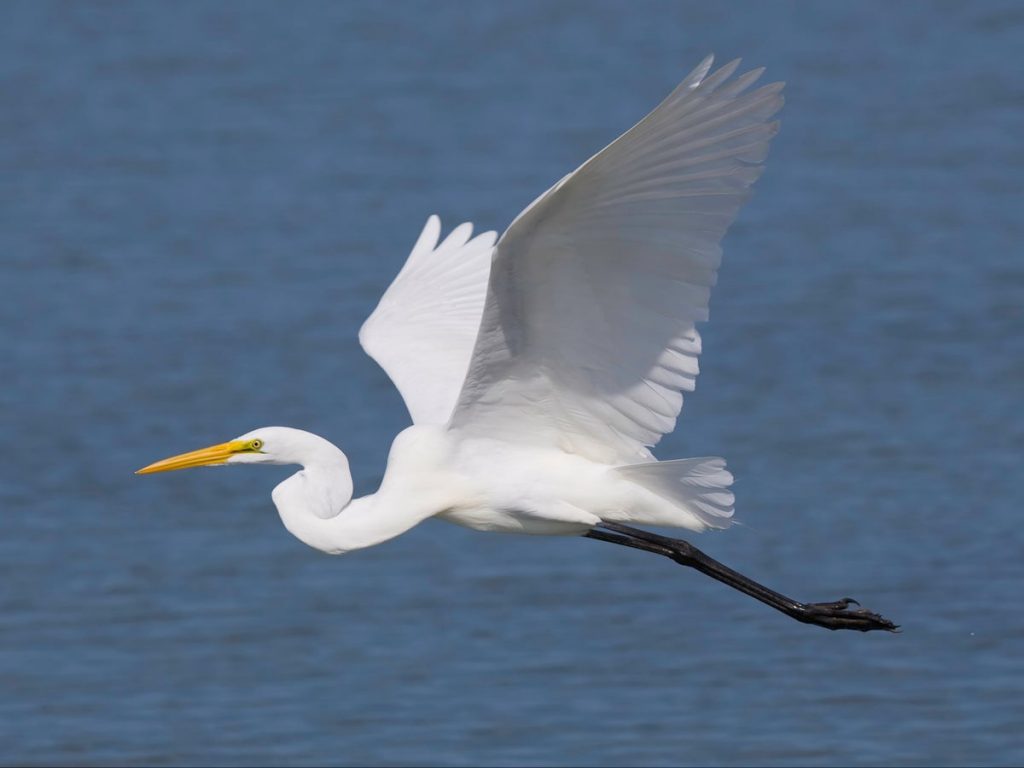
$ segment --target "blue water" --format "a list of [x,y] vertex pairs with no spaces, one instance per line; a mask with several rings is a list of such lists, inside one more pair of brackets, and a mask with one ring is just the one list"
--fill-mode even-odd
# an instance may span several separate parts
[[[258,3],[68,4],[5,3],[0,35],[0,758],[4,764],[886,765],[1009,764],[1024,762],[1023,488],[1024,298],[1023,8],[1020,4]],[[278,522],[268,492],[289,470],[213,470],[140,478],[131,472],[151,460],[277,422],[312,429],[338,442],[350,455],[359,493],[376,488],[391,437],[407,423],[398,393],[358,346],[355,331],[399,267],[428,213],[500,229],[540,191],[639,118],[709,50],[789,81],[782,128],[755,196],[728,237],[697,390],[659,456],[726,455],[736,475],[741,528],[699,538],[700,547],[754,577],[804,600],[854,596],[905,626],[903,635],[834,633],[802,625],[663,559],[586,540],[489,536],[430,521],[388,545],[337,559],[293,541]]]

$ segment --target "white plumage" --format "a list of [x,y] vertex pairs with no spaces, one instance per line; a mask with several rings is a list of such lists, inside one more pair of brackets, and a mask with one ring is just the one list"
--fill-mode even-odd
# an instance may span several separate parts
[[354,500],[348,462],[342,451],[321,437],[287,427],[263,427],[229,442],[169,458],[139,471],[152,472],[211,464],[277,463],[304,467],[274,489],[273,500],[288,531],[311,546],[334,555],[379,544],[433,516],[482,531],[583,535],[660,554],[698,570],[799,620],[834,629],[897,629],[893,623],[846,600],[801,604],[728,569],[687,543],[632,527],[631,522],[701,530],[727,527],[733,514],[732,477],[719,457],[656,461],[649,450],[675,426],[686,393],[694,390],[702,341],[695,324],[708,319],[708,301],[721,259],[720,242],[759,173],[778,124],[770,121],[782,104],[780,82],[752,90],[760,69],[732,79],[738,61],[711,73],[709,56],[646,118],[526,207],[497,242],[492,231],[471,239],[472,225],[462,223],[440,242],[440,219],[430,216],[405,265],[358,334],[363,347],[386,370],[402,394],[414,423],[394,439],[380,490]]
[[274,500],[289,531],[319,549],[337,554],[382,542],[433,516],[482,530],[575,535],[605,523],[639,522],[701,530],[728,526],[733,510],[732,477],[719,457],[656,462],[649,449],[675,426],[685,393],[695,388],[701,341],[695,324],[708,318],[708,302],[721,257],[720,241],[757,177],[777,125],[770,120],[782,104],[781,83],[751,89],[761,70],[733,78],[738,61],[711,73],[709,56],[646,118],[552,187],[520,214],[497,242],[492,231],[471,238],[472,224],[461,224],[442,240],[440,219],[430,216],[406,263],[360,331],[362,347],[386,370],[403,396],[414,423],[395,438],[380,491],[354,501],[345,454],[321,438],[283,427],[261,428],[221,446],[157,463],[145,471],[213,463],[298,463],[305,468],[275,489]]
[[465,223],[456,228],[438,245],[441,229],[440,219],[432,214],[425,225],[404,266],[360,330],[359,339],[365,351],[382,366],[401,393],[415,424],[445,424],[449,419],[464,379],[477,334],[486,294],[485,290],[496,233],[486,232],[471,238],[473,225]]
[[694,390],[702,342],[694,324],[708,319],[708,301],[721,258],[720,242],[760,171],[777,124],[768,121],[782,105],[781,82],[747,91],[762,72],[758,69],[730,82],[737,60],[705,78],[712,61],[709,56],[655,111],[559,183],[521,214],[497,243],[482,323],[469,370],[451,424],[471,434],[500,435],[509,441],[551,446],[606,464],[651,460],[649,448],[674,427],[683,402],[682,392]]

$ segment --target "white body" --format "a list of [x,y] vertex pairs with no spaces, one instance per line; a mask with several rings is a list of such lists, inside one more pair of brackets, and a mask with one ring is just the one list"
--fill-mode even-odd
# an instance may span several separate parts
[[738,61],[711,72],[710,56],[641,122],[544,193],[515,219],[499,240],[492,231],[471,239],[472,225],[462,224],[440,242],[440,220],[430,217],[407,262],[358,334],[364,349],[382,365],[401,392],[415,424],[395,438],[379,492],[354,501],[347,460],[339,449],[310,433],[279,427],[256,430],[235,441],[152,464],[145,472],[216,463],[286,463],[305,467],[274,490],[273,499],[287,528],[307,545],[338,554],[380,543],[433,516],[479,530],[539,534],[580,534],[603,521],[674,526],[696,531],[728,527],[733,511],[732,478],[719,458],[658,462],[650,451],[662,435],[673,430],[686,393],[694,390],[702,341],[695,325],[707,319],[709,298],[721,258],[721,240],[759,174],[777,124],[770,120],[782,105],[779,82],[751,90],[760,70],[733,77]]
[[[579,535],[603,520],[675,526],[701,531],[707,528],[697,507],[690,508],[684,498],[668,499],[635,482],[617,468],[557,450],[544,451],[466,435],[439,426],[413,426],[400,433],[393,443],[383,481],[376,494],[352,500],[347,461],[341,451],[317,436],[285,427],[262,428],[238,439],[258,437],[283,458],[278,463],[302,463],[305,468],[274,488],[273,500],[287,529],[306,544],[334,555],[379,544],[433,516],[480,531],[551,535]],[[721,462],[698,460],[707,470],[708,485],[692,490],[695,503],[719,493],[728,504],[732,496],[726,490],[732,479]]]

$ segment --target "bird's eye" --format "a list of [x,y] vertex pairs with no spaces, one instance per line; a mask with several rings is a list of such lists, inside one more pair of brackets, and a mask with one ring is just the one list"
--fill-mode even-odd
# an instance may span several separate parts
[[259,451],[263,446],[263,441],[258,439],[250,441],[250,449]]

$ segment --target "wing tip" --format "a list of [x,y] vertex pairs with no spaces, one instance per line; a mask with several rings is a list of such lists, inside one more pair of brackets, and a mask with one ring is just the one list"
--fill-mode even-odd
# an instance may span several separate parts
[[431,214],[426,221],[420,234],[415,243],[411,252],[413,254],[423,251],[431,251],[435,249],[441,233],[441,222],[440,217],[436,214]]
[[[725,88],[733,98],[745,91],[762,77],[767,70],[765,66],[756,67],[733,78],[743,61],[741,57],[734,58],[711,73],[711,69],[715,60],[715,54],[710,53],[690,72],[670,95],[669,99],[699,89],[708,88],[715,91],[725,83],[730,82]],[[781,92],[786,85],[785,81],[775,81],[761,86],[757,89],[759,93],[774,92]]]
[[472,237],[473,227],[473,222],[462,222],[448,233],[443,241],[434,249],[437,251],[451,249],[453,250],[460,249],[466,245]]
[[481,245],[482,247],[491,248],[496,244],[498,237],[498,232],[494,230],[489,230],[477,234],[470,242],[469,245]]
[[681,84],[681,89],[692,90],[697,88],[708,74],[715,60],[715,54],[711,52],[686,76]]
[[731,76],[739,67],[742,62],[742,57],[736,57],[725,64],[715,73],[724,80]]

